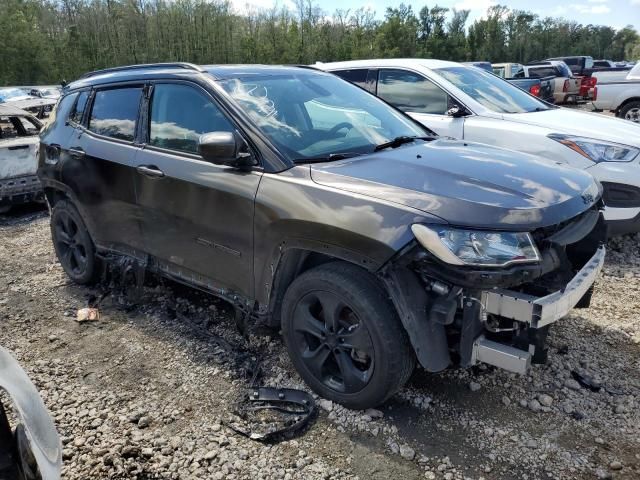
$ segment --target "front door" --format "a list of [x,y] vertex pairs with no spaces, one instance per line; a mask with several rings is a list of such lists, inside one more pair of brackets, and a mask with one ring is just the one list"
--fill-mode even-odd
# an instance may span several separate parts
[[451,97],[437,85],[422,75],[411,71],[400,69],[380,69],[378,74],[377,95],[397,108],[403,111],[439,135],[459,139],[463,139],[464,123],[464,117],[456,118],[449,116],[447,112],[452,105]]
[[147,252],[154,256],[160,268],[171,274],[214,289],[219,288],[252,295],[253,222],[254,200],[261,177],[260,171],[242,172],[226,166],[216,165],[206,161],[198,154],[198,141],[201,134],[216,131],[235,131],[234,125],[222,112],[212,97],[196,84],[181,83],[157,83],[153,87],[148,109],[148,126],[145,145],[136,158],[136,188]]

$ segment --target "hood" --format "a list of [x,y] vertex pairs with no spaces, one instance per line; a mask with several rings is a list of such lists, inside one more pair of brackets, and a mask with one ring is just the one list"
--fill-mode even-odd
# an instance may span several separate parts
[[566,108],[553,108],[546,111],[516,114],[506,114],[502,117],[508,121],[548,128],[555,133],[567,134],[614,142],[640,147],[640,124],[591,112],[582,112]]
[[441,139],[430,142],[419,143],[345,160],[311,166],[311,176],[316,183],[404,205],[437,216],[453,225],[508,230],[529,230],[562,222],[579,214],[595,203],[600,196],[601,188],[588,173],[534,156],[480,144]]

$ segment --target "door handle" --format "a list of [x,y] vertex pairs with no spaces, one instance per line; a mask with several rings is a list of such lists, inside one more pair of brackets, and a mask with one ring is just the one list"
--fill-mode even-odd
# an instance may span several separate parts
[[85,157],[85,153],[83,149],[79,147],[73,147],[68,149],[68,152],[71,157],[75,159],[82,159]]
[[140,173],[149,177],[158,178],[164,177],[165,173],[153,165],[141,165],[135,168]]
[[29,149],[29,145],[18,145],[16,146],[12,146],[8,147],[8,150],[12,151],[13,150]]

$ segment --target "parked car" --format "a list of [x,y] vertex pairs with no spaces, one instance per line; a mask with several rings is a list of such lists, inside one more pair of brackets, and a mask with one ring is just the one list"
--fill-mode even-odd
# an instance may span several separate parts
[[539,62],[531,63],[522,67],[522,69],[515,74],[516,78],[526,77],[527,78],[541,78],[554,77],[554,87],[553,96],[556,103],[575,103],[579,96],[581,81],[579,78],[575,77],[567,65],[561,61],[549,61],[547,62]]
[[593,68],[615,68],[619,67],[615,62],[608,60],[593,60]]
[[365,60],[320,64],[315,67],[334,73],[347,79],[364,79],[365,88],[407,113],[440,135],[488,144],[541,156],[579,168],[585,169],[603,183],[606,208],[605,213],[612,234],[640,231],[640,127],[632,123],[595,114],[552,106],[524,93],[496,76],[452,62],[418,59],[390,59],[386,60]]
[[[0,480],[56,480],[61,479],[62,445],[53,421],[36,389],[24,371],[8,351],[0,346],[0,390],[6,393],[10,403],[3,404],[0,397]],[[10,409],[16,419],[16,424],[12,426],[7,414]]]
[[617,117],[632,121],[640,124],[640,63],[628,71],[620,72],[614,76],[609,72],[594,72],[593,74],[598,80],[598,98],[593,103],[597,109],[611,111],[615,113]]
[[10,104],[15,107],[25,110],[41,119],[46,117],[52,109],[55,104],[56,100],[48,98],[40,98],[32,96],[20,88],[12,87],[8,87],[4,88],[0,88],[0,104]]
[[580,79],[581,83],[581,87],[579,93],[581,98],[587,100],[592,100],[597,96],[596,79],[590,75],[594,67],[594,62],[592,56],[569,56],[567,57],[558,57],[545,59],[548,61],[563,61],[571,70],[574,76]]
[[548,58],[544,61],[562,61],[570,68],[574,75],[581,76],[594,68],[594,59],[590,56],[567,56],[565,57],[558,57]]
[[530,94],[550,103],[554,103],[555,77],[551,75],[543,77],[535,76],[530,77],[523,74],[522,65],[517,63],[501,63],[492,65],[492,72],[505,80]]
[[29,91],[30,95],[35,97],[52,99],[57,100],[61,95],[61,88],[56,86],[39,86],[35,87],[30,87]]
[[13,205],[26,203],[43,199],[42,189],[36,174],[38,163],[37,151],[39,143],[38,135],[42,126],[39,120],[26,112],[6,104],[0,104],[0,213],[4,213]]
[[416,359],[428,371],[440,371],[456,361],[465,367],[481,362],[524,373],[532,361],[544,361],[546,329],[575,306],[586,306],[604,256],[601,187],[588,173],[531,156],[484,145],[438,138],[416,121],[362,89],[329,74],[302,67],[159,64],[116,68],[89,74],[65,88],[54,117],[41,134],[40,174],[51,208],[52,241],[65,273],[78,284],[95,279],[105,256],[128,257],[145,268],[208,291],[231,302],[251,322],[263,322],[281,329],[291,360],[309,386],[320,395],[355,409],[381,404],[409,379]]

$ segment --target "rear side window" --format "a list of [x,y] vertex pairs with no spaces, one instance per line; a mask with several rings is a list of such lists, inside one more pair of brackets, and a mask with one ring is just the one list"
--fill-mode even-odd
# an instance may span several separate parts
[[82,123],[84,113],[89,95],[89,91],[84,91],[79,93],[77,100],[73,109],[69,117],[69,121],[79,124]]
[[368,70],[366,69],[353,69],[349,70],[339,70],[331,72],[337,75],[343,79],[355,84],[363,88],[367,87],[366,86],[366,82]]
[[493,67],[493,73],[498,76],[502,78],[505,78],[505,67]]
[[197,154],[200,134],[217,131],[234,132],[234,128],[212,100],[205,94],[188,85],[176,84],[159,84],[154,87],[150,118],[149,135],[149,144],[163,148]]
[[436,114],[445,114],[448,108],[448,94],[432,82],[419,74],[402,70],[380,70],[379,73],[377,90],[378,96],[405,112]]
[[89,123],[89,130],[98,134],[121,140],[130,141],[134,140],[136,123],[138,115],[140,100],[142,93],[142,87],[132,87],[130,88],[125,88],[97,91],[94,100]]
[[540,78],[548,76],[557,76],[557,72],[555,67],[549,66],[550,67],[545,67],[529,68],[529,77]]

